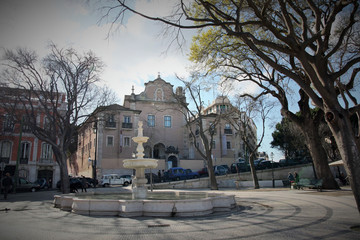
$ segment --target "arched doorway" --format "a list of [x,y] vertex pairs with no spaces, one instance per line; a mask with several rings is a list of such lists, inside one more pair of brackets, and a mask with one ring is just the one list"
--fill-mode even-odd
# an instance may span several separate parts
[[174,155],[172,155],[168,157],[167,161],[167,165],[168,169],[173,167],[177,167],[178,165],[178,160],[176,156]]
[[153,158],[158,159],[164,159],[165,157],[165,145],[161,143],[157,143],[159,144],[154,145],[153,154]]

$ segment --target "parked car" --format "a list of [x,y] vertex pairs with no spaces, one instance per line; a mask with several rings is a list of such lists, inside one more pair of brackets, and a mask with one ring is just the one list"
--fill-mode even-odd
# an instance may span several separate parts
[[259,161],[258,168],[259,169],[268,169],[272,168],[272,162],[269,160],[264,160],[260,162]]
[[220,165],[216,165],[215,167],[214,165],[214,174],[217,175],[223,175],[227,174],[227,169],[224,167]]
[[202,168],[202,169],[198,171],[199,176],[201,177],[205,177],[210,176],[208,174],[208,170],[205,166],[205,168]]
[[98,181],[99,180],[88,177],[86,177],[86,181],[87,181],[89,187],[94,187],[98,185]]
[[153,173],[149,174],[151,173],[145,173],[145,178],[147,179],[147,183],[149,184],[151,183],[150,176],[152,176],[152,182],[155,183],[160,183],[161,181],[161,180],[158,176],[157,174]]
[[[27,191],[29,191],[34,192],[39,190],[40,188],[40,186],[37,182],[33,183],[25,179],[26,178],[19,177],[18,179],[18,183],[16,187],[16,192]],[[11,190],[9,191],[13,191],[14,185],[13,185]],[[14,183],[14,178],[13,181]]]
[[185,169],[178,167],[174,167],[169,169],[165,172],[168,174],[164,174],[165,179],[169,181],[174,181],[183,180],[187,178],[187,175]]
[[185,172],[186,170],[187,179],[195,179],[200,177],[199,173],[198,172],[194,172],[190,169],[186,169]]
[[240,162],[231,164],[230,169],[231,173],[245,172],[250,171],[250,166],[244,162],[245,163],[238,163]]
[[40,189],[48,189],[49,187],[47,180],[44,178],[39,178],[35,183],[39,185],[40,187]]
[[[132,182],[131,177],[130,175],[125,175],[111,174],[106,174],[104,175],[103,175],[100,181],[101,186],[106,187],[112,185],[120,185],[127,186]],[[124,176],[126,177],[123,177]],[[130,179],[129,177],[130,176]]]
[[230,169],[228,165],[224,164],[225,165],[219,165],[223,167],[228,171],[225,173],[229,174],[230,173]]
[[[79,189],[81,189],[82,185],[81,180],[79,178],[75,177],[71,177],[70,179],[69,177],[70,186],[70,190],[71,192],[75,192]],[[56,186],[59,190],[61,188],[61,180],[57,182]]]

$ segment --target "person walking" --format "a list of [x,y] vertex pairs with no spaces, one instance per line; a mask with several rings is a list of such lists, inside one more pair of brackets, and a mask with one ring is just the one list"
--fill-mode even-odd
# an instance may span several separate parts
[[292,173],[290,171],[288,174],[288,179],[290,183],[290,189],[293,184],[295,180],[295,179]]
[[298,173],[295,171],[294,174],[295,183],[298,184],[300,178]]
[[2,180],[2,184],[4,188],[4,197],[5,201],[7,199],[7,195],[11,188],[13,184],[12,180],[10,176],[10,173],[7,172],[4,179]]
[[83,191],[87,192],[87,181],[85,177],[86,176],[82,176],[81,183],[82,192],[85,192]]

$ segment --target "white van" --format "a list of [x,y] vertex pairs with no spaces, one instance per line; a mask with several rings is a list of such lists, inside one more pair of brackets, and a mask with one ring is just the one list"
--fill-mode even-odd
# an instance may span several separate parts
[[130,175],[126,175],[110,174],[107,174],[103,175],[100,181],[100,184],[104,187],[106,187],[112,185],[120,185],[127,186],[132,183],[131,177]]

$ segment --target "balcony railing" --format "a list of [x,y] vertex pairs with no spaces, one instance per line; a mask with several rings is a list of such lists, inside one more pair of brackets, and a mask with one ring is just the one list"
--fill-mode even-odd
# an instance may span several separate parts
[[110,128],[116,128],[116,122],[105,122],[105,127]]
[[127,128],[131,129],[133,124],[132,123],[128,123],[124,122],[122,124],[122,128]]
[[53,159],[41,158],[39,159],[39,163],[44,164],[53,164],[54,162],[54,160]]

